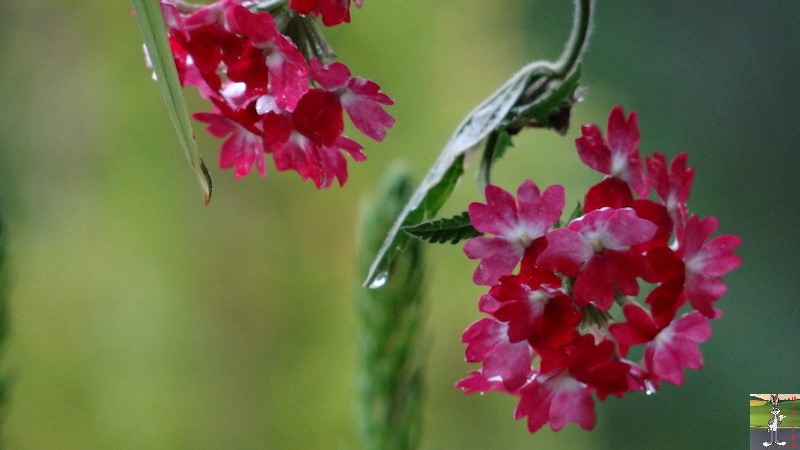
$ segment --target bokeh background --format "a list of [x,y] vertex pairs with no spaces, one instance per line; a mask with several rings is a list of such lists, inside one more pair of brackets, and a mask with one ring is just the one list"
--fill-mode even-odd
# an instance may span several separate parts
[[[368,163],[353,164],[347,186],[320,191],[291,172],[237,180],[214,165],[219,143],[195,127],[215,184],[214,201],[204,208],[156,87],[143,63],[140,34],[127,1],[40,2],[4,0],[0,3],[0,202],[9,240],[11,337],[2,356],[4,370],[13,376],[13,395],[3,422],[2,443],[5,448],[358,448],[353,412],[355,253],[355,229],[361,204],[393,161],[403,160],[420,179],[462,117],[528,60],[557,58],[571,26],[570,1],[368,0],[350,24],[326,31],[340,58],[358,75],[376,80],[397,103],[389,111],[399,120],[384,142],[367,144]],[[480,315],[475,305],[483,290],[470,283],[475,263],[465,258],[459,246],[430,246],[426,330],[428,341],[423,448],[739,448],[747,437],[749,392],[793,391],[800,385],[800,360],[797,356],[800,156],[800,2],[699,1],[675,3],[650,0],[637,2],[598,2],[595,31],[584,65],[585,101],[574,109],[573,126],[566,138],[540,131],[525,132],[498,168],[495,181],[512,191],[526,177],[541,185],[565,184],[571,203],[600,178],[579,162],[572,144],[581,123],[602,123],[615,103],[639,112],[643,154],[689,152],[696,175],[690,207],[695,213],[720,217],[721,233],[742,235],[744,266],[725,277],[730,292],[716,305],[726,312],[702,348],[707,367],[687,373],[685,386],[664,385],[655,396],[634,393],[599,404],[597,429],[587,433],[572,424],[557,434],[546,429],[530,436],[523,422],[513,420],[514,399],[503,394],[464,396],[452,385],[474,367],[464,363],[460,333]],[[479,196],[469,174],[443,213],[457,213]],[[192,110],[207,109],[193,91],[186,92]]]

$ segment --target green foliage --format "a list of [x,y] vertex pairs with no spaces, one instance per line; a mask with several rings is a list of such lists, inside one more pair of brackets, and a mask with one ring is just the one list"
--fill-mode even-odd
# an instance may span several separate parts
[[[360,435],[366,449],[415,449],[420,435],[422,391],[422,382],[419,327],[423,310],[423,280],[424,268],[422,241],[412,240],[403,253],[396,258],[381,279],[383,286],[379,289],[357,287],[356,304],[360,320],[358,330],[359,366],[357,374],[358,399],[357,410]],[[411,194],[412,188],[405,171],[395,170],[384,179],[384,183],[376,196],[364,209],[359,234],[359,259],[361,276],[365,276],[372,257],[382,243],[383,237]]]
[[212,191],[212,184],[210,176],[199,153],[194,136],[187,109],[181,90],[179,79],[168,40],[159,0],[132,0],[135,14],[143,35],[148,53],[172,121],[182,147],[199,184],[206,204],[210,202]]
[[413,226],[403,227],[402,230],[412,236],[426,241],[432,243],[448,243],[455,244],[463,240],[482,235],[472,225],[468,214],[466,211],[461,214],[452,217],[423,222]]
[[553,120],[555,117],[560,117],[556,114],[563,109],[570,109],[575,100],[573,97],[578,88],[581,74],[581,67],[579,64],[563,81],[558,79],[550,80],[542,87],[544,92],[535,96],[531,102],[514,107],[514,113],[517,118],[517,124],[521,120],[536,121],[539,126],[547,128],[555,128],[563,134],[566,130],[562,125]]

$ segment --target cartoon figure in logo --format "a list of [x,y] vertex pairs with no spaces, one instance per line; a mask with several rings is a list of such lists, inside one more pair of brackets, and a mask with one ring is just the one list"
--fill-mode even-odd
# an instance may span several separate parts
[[773,407],[771,412],[773,416],[768,422],[768,430],[770,434],[770,442],[765,442],[762,444],[766,447],[770,446],[774,443],[778,445],[782,446],[786,445],[786,442],[777,442],[777,427],[783,420],[787,416],[779,415],[780,411],[778,407],[778,400],[779,402],[778,394],[773,394],[769,396],[773,406]]

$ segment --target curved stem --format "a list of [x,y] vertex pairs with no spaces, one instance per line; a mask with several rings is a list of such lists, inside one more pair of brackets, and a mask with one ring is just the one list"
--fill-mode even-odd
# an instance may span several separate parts
[[555,62],[554,72],[561,78],[566,77],[573,69],[576,63],[580,61],[581,54],[585,51],[591,29],[591,22],[594,4],[594,0],[575,0],[575,12],[573,26],[569,40],[559,60]]

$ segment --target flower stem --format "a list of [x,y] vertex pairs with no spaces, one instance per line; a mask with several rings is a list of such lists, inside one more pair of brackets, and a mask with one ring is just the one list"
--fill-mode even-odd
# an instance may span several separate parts
[[573,26],[570,37],[560,58],[555,64],[554,71],[559,78],[564,78],[571,72],[576,64],[581,60],[581,56],[586,48],[591,30],[591,26],[594,4],[594,0],[575,0],[575,12]]
[[[422,242],[412,238],[406,248],[393,262],[386,273],[380,275],[380,288],[357,287],[356,304],[360,318],[358,333],[359,365],[357,376],[358,403],[357,410],[360,437],[366,449],[411,449],[416,447],[420,436],[422,384],[419,327],[422,318],[423,302],[422,280],[424,272]],[[413,192],[413,187],[404,171],[395,168],[386,178],[378,193],[363,211],[359,235],[359,262],[362,279],[368,272],[372,257],[381,246],[385,235]]]

